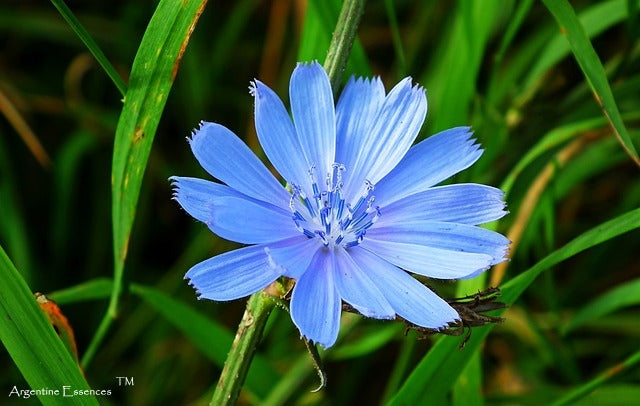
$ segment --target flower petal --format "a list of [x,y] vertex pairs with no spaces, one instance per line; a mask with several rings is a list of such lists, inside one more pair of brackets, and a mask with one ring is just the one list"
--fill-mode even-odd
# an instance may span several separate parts
[[[190,279],[190,284],[194,287],[201,298],[219,301],[226,301],[241,298],[257,292],[267,286],[281,276],[277,269],[270,266],[264,245],[256,245],[242,248],[219,255],[199,263],[192,267],[185,275],[185,279]],[[287,244],[286,241],[279,244]]]
[[369,269],[359,267],[345,250],[339,246],[334,251],[335,264],[334,269],[335,284],[342,299],[348,303],[365,316],[380,319],[391,319],[395,317],[395,312],[379,288],[373,282],[368,275]]
[[365,250],[356,247],[348,251],[351,257],[361,269],[366,269],[367,273],[383,293],[394,310],[399,316],[416,325],[429,328],[438,329],[446,326],[459,318],[457,312],[446,302],[425,286],[405,272],[388,262]]
[[482,224],[496,220],[507,214],[503,200],[504,194],[501,190],[493,187],[477,184],[455,184],[431,188],[415,194],[407,196],[388,205],[382,209],[382,215],[378,220],[376,226],[390,225],[396,222],[404,221],[408,222],[424,220],[459,223],[474,225]]
[[300,144],[310,166],[315,166],[316,181],[321,186],[335,159],[336,133],[336,127],[333,95],[328,76],[322,67],[317,61],[310,64],[299,63],[292,74],[289,88],[292,113]]
[[319,238],[309,238],[302,235],[297,239],[295,244],[279,248],[269,248],[267,252],[274,267],[280,267],[282,275],[298,280],[308,268],[315,253],[324,246]]
[[288,113],[280,98],[267,86],[255,79],[252,90],[255,100],[255,125],[259,141],[265,153],[278,172],[291,184],[301,187],[308,196],[312,196],[308,175],[309,165],[306,160],[295,129]]
[[366,237],[381,240],[388,240],[400,243],[416,244],[446,250],[454,251],[456,255],[463,253],[472,253],[489,255],[492,259],[489,265],[494,265],[507,259],[505,257],[510,241],[499,233],[479,227],[464,224],[419,220],[421,221],[398,222],[390,226],[372,228],[367,232]]
[[427,110],[427,102],[424,89],[418,86],[412,86],[411,78],[406,78],[395,86],[386,97],[374,122],[360,141],[361,144],[352,168],[347,168],[350,173],[345,179],[344,191],[355,190],[357,195],[364,186],[365,180],[375,184],[394,168],[407,152],[415,139],[424,121]]
[[[347,170],[347,176],[351,176],[354,166],[355,159],[360,153],[362,141],[368,134],[385,99],[385,89],[379,77],[371,79],[363,78],[356,78],[351,76],[341,95],[336,108],[336,162],[343,164]],[[351,201],[357,191],[353,188],[344,191],[346,201]]]
[[209,174],[245,195],[283,207],[288,204],[290,195],[268,170],[252,151],[234,134],[224,126],[214,123],[203,122],[200,127],[189,140],[193,153],[201,165]]
[[327,348],[331,347],[337,339],[340,323],[341,301],[333,279],[333,260],[326,250],[318,250],[313,258],[308,270],[301,276],[294,287],[290,307],[292,320],[304,337]]
[[444,279],[465,278],[487,269],[492,265],[504,261],[509,241],[499,233],[473,226],[461,224],[424,221],[397,223],[391,226],[375,227],[369,229],[360,245],[393,264],[412,272],[430,277]]
[[406,155],[391,172],[376,184],[375,192],[376,204],[383,206],[409,195],[423,191],[430,187],[439,183],[472,165],[480,157],[483,152],[471,137],[472,133],[469,127],[456,127],[439,133],[428,138],[411,148]]
[[249,244],[272,242],[300,235],[295,226],[290,212],[265,202],[248,197],[227,186],[196,178],[178,177],[173,177],[175,192],[174,197],[187,212],[197,219],[207,224],[211,231],[223,238],[240,243]]

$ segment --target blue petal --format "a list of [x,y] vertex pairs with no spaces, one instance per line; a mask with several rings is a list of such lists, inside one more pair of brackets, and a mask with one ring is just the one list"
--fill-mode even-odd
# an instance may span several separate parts
[[292,320],[304,337],[327,348],[331,347],[337,339],[340,323],[341,301],[333,279],[333,260],[325,248],[317,251],[308,270],[300,278],[294,287],[290,307]]
[[412,86],[411,78],[406,78],[395,86],[386,97],[374,122],[362,138],[359,150],[354,160],[353,168],[347,168],[347,172],[351,174],[346,176],[344,190],[349,191],[353,190],[360,191],[364,184],[365,180],[375,184],[394,168],[407,152],[415,139],[424,121],[427,110],[427,102],[424,89],[418,86]]
[[[185,279],[190,279],[190,283],[196,290],[200,298],[204,298],[219,301],[226,301],[241,298],[254,293],[264,288],[281,276],[277,269],[270,266],[264,245],[257,245],[242,248],[219,255],[199,263],[190,269],[185,276]],[[278,246],[289,243],[289,241],[278,242]]]
[[255,125],[259,141],[265,153],[278,172],[291,184],[301,187],[308,196],[312,195],[308,174],[309,167],[292,122],[286,109],[279,97],[268,87],[256,79],[252,92],[255,98]]
[[[475,227],[451,223],[444,223],[416,222],[369,229],[360,245],[361,246],[393,264],[412,272],[434,278],[445,279],[465,278],[472,274],[489,268],[491,264],[503,261],[508,241],[499,234]],[[487,236],[484,232],[493,233]]]
[[342,247],[337,247],[334,251],[335,264],[334,271],[335,283],[339,293],[343,300],[348,303],[365,316],[380,319],[391,319],[395,317],[395,312],[379,288],[373,282],[369,276],[369,269],[358,266],[346,251]]
[[365,239],[386,240],[406,244],[414,244],[452,251],[457,255],[468,253],[483,254],[491,257],[490,266],[504,261],[510,241],[501,234],[496,232],[472,225],[421,220],[417,221],[410,220],[403,222],[398,222],[388,226],[376,226],[367,231]]
[[[380,78],[367,79],[363,78],[356,78],[352,76],[345,87],[341,95],[336,108],[337,133],[336,138],[336,162],[343,164],[347,170],[346,176],[351,176],[355,164],[355,160],[360,152],[362,141],[367,135],[385,99],[385,90]],[[344,191],[345,201],[352,201],[358,191],[352,188]]]
[[472,165],[481,155],[483,151],[476,145],[469,127],[456,127],[439,133],[430,137],[411,148],[406,155],[394,169],[375,186],[376,204],[383,206],[406,196],[426,190]]
[[405,197],[390,204],[382,209],[382,214],[375,226],[389,225],[401,221],[409,222],[414,221],[427,220],[478,225],[496,220],[507,214],[503,200],[504,194],[500,189],[478,184],[455,184],[431,188],[424,191]]
[[204,122],[189,141],[194,155],[204,169],[214,177],[240,192],[253,198],[271,203],[277,206],[286,207],[289,201],[290,195],[267,169],[251,150],[234,134],[225,127],[215,123],[208,123]]
[[279,248],[269,248],[267,252],[271,260],[274,267],[280,267],[281,273],[285,276],[295,279],[299,279],[308,268],[314,255],[323,245],[319,238],[311,238],[301,235],[296,241],[296,243],[291,245]]
[[416,325],[428,328],[439,329],[459,319],[457,312],[445,301],[408,274],[390,263],[363,249],[356,247],[349,250],[352,259],[358,264],[361,269],[366,269],[368,274],[383,293],[392,307],[399,316]]
[[309,64],[298,64],[291,76],[289,92],[293,118],[300,143],[310,166],[314,165],[316,169],[316,180],[321,186],[335,159],[336,133],[336,127],[333,95],[328,76],[322,67],[316,62]]
[[233,241],[246,244],[252,244],[276,241],[291,237],[300,235],[296,228],[289,211],[279,208],[268,203],[245,196],[226,186],[200,179],[181,177],[173,177],[175,192],[174,197],[187,212],[197,219],[207,224],[211,231],[223,238]]

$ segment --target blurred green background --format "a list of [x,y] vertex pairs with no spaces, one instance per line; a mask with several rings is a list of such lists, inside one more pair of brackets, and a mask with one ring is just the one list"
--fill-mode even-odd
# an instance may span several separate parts
[[[425,281],[446,298],[473,293],[484,284],[512,279],[584,232],[640,206],[640,172],[612,130],[566,40],[572,33],[564,35],[549,9],[541,1],[448,1],[368,1],[346,74],[379,75],[388,89],[408,74],[427,89],[429,112],[420,139],[451,126],[472,125],[485,153],[479,162],[453,180],[503,186],[511,214],[492,227],[514,240],[510,264],[477,280],[460,284]],[[182,277],[194,263],[237,246],[216,237],[172,202],[169,175],[209,178],[192,156],[185,139],[201,120],[219,122],[236,132],[261,156],[252,120],[253,102],[247,87],[257,77],[287,101],[288,78],[297,60],[324,60],[341,1],[243,0],[207,3],[188,44],[162,114],[144,176],[124,272],[124,292],[117,317],[84,374],[92,388],[113,388],[113,396],[98,398],[102,404],[207,404],[245,303],[198,301]],[[111,170],[115,135],[124,97],[50,2],[5,0],[0,8],[0,243],[33,292],[42,292],[56,300],[74,330],[80,355],[86,350],[107,308],[114,268],[111,192]],[[633,404],[640,399],[640,370],[637,366],[640,337],[640,232],[633,230],[547,268],[505,314],[506,322],[493,328],[466,369],[456,363],[439,365],[455,385],[440,388],[444,395],[422,398],[436,404],[548,404],[575,390],[584,390],[583,404]],[[302,342],[286,311],[277,311],[271,316],[259,355],[240,400],[244,404],[384,404],[397,393],[436,339],[418,340],[399,324],[344,316],[339,344],[323,355],[329,381],[325,390],[310,393],[319,383]],[[637,0],[570,2],[605,70],[607,81],[634,146],[640,148],[640,23]],[[68,1],[68,5],[127,84],[142,37],[158,4],[154,1]],[[3,397],[15,386],[29,387],[6,351],[0,351],[0,402],[25,402]],[[134,387],[118,387],[116,376],[134,377]],[[584,385],[617,365],[609,380]],[[578,46],[578,54],[595,66],[590,54]]]

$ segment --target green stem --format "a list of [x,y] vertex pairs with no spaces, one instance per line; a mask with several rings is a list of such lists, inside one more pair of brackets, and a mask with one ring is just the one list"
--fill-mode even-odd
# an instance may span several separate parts
[[324,67],[329,77],[334,94],[339,89],[343,72],[346,66],[353,43],[355,39],[358,25],[361,17],[364,11],[365,0],[345,0],[343,4],[327,55],[326,59],[324,63]]
[[244,314],[239,326],[219,380],[211,400],[210,405],[214,406],[235,404],[245,379],[251,362],[261,338],[269,316],[276,302],[261,291],[252,295],[249,300]]
[[85,28],[81,24],[68,7],[63,0],[51,0],[52,3],[57,9],[61,15],[86,46],[113,82],[121,94],[125,96],[127,88],[125,83],[94,40]]
[[[221,374],[213,395],[210,405],[232,405],[236,403],[254,354],[261,339],[265,325],[272,310],[275,306],[276,301],[265,292],[259,292],[252,295],[249,300]],[[345,0],[336,26],[324,66],[330,80],[334,93],[339,88],[342,76],[355,38],[358,25],[364,10],[365,0]]]

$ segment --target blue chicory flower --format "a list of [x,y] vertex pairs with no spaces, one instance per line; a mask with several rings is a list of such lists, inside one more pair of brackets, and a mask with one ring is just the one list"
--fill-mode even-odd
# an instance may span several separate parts
[[509,241],[503,235],[476,226],[500,218],[505,214],[502,190],[478,184],[435,185],[473,164],[482,154],[468,127],[451,128],[412,146],[428,112],[425,91],[406,77],[387,94],[380,79],[350,79],[335,107],[328,75],[318,63],[298,64],[291,77],[289,90],[293,122],[279,97],[259,80],[252,83],[251,92],[255,99],[255,123],[259,141],[269,160],[290,186],[285,188],[239,138],[222,125],[204,122],[189,141],[193,154],[205,170],[224,184],[189,177],[173,177],[176,200],[191,216],[207,224],[211,231],[223,238],[249,246],[213,257],[192,267],[185,276],[196,289],[200,298],[222,301],[238,299],[259,291],[282,276],[296,279],[290,306],[292,320],[305,338],[327,347],[334,345],[338,334],[342,300],[367,317],[389,319],[399,316],[416,325],[438,330],[459,319],[456,310],[405,271],[438,279],[470,278],[504,260]]

